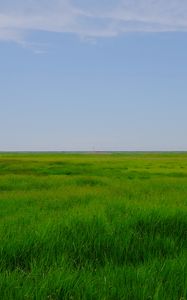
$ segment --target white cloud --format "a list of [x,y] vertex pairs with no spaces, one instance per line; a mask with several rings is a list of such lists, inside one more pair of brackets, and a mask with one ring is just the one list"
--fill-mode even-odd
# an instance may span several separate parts
[[153,32],[176,31],[187,31],[187,0],[101,0],[52,0],[1,0],[0,5],[0,40],[15,41],[22,43],[29,31],[43,31],[65,33],[73,33],[84,38],[91,38],[116,36],[126,32]]

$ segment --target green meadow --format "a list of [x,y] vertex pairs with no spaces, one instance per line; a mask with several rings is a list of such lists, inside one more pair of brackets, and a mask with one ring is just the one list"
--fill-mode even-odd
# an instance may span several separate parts
[[44,153],[21,154],[0,153],[0,300],[41,299],[68,300],[127,300],[187,300],[187,153],[133,153],[77,154]]

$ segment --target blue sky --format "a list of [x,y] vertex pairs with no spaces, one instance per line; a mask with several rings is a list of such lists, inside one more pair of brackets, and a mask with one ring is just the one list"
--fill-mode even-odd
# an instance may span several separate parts
[[187,97],[187,2],[175,0],[156,1],[150,0],[105,0],[101,1],[71,0],[26,0],[5,0],[0,3],[0,151],[37,150],[130,150],[187,150]]

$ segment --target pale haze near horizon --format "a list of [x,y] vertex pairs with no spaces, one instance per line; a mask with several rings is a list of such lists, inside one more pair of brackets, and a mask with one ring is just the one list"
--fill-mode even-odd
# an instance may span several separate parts
[[0,151],[119,151],[183,151],[187,150],[187,98],[187,3],[183,1],[123,0],[112,1],[59,0],[51,1],[45,0],[17,1],[9,0],[0,2]]

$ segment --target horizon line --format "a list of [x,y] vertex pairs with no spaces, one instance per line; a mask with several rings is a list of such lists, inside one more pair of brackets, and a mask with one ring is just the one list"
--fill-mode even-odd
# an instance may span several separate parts
[[28,153],[34,154],[41,153],[55,153],[53,154],[57,153],[68,154],[68,153],[73,154],[88,154],[109,153],[107,154],[114,153],[187,153],[187,150],[51,150],[21,150],[15,151],[17,150],[7,151],[1,151],[0,149],[0,154],[5,154]]

